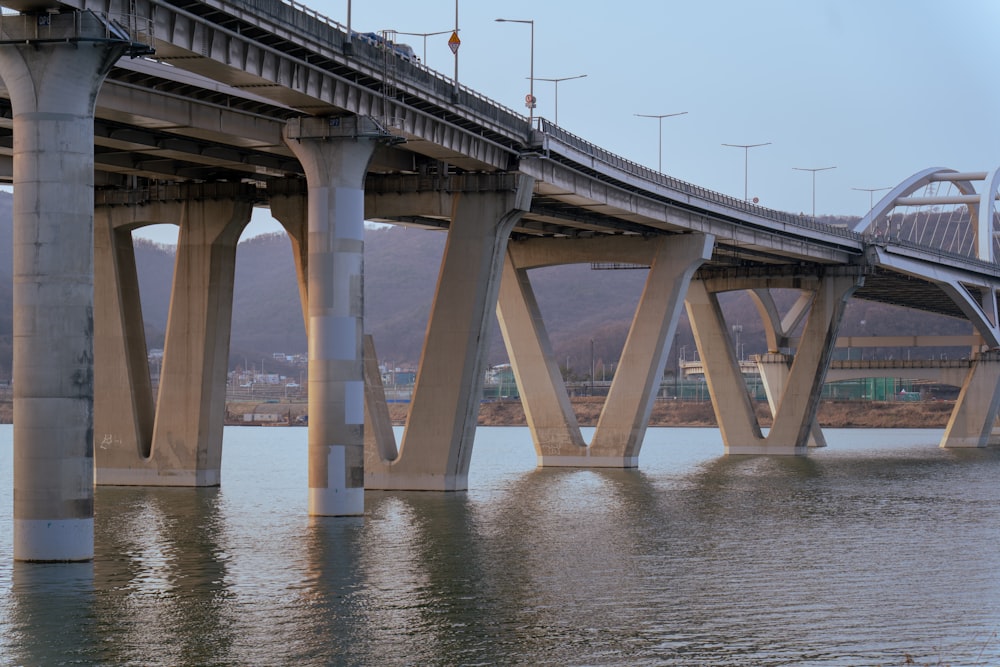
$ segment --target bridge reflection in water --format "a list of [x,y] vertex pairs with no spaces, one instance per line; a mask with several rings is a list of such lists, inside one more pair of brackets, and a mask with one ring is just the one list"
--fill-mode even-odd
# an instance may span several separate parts
[[[8,592],[0,610],[0,660],[9,664],[399,665],[404,664],[903,664],[907,653],[919,664],[992,664],[1000,661],[1000,646],[992,635],[1000,617],[994,529],[1000,517],[1000,455],[994,450],[943,450],[934,446],[941,432],[854,429],[829,433],[831,446],[813,457],[724,457],[715,429],[650,429],[642,471],[537,468],[527,428],[480,428],[469,493],[374,492],[367,494],[365,519],[304,518],[306,437],[303,429],[227,428],[224,489],[104,488],[98,489],[95,563],[48,566],[11,563],[10,529],[0,531],[0,587]],[[11,500],[10,426],[0,428],[0,500]]]

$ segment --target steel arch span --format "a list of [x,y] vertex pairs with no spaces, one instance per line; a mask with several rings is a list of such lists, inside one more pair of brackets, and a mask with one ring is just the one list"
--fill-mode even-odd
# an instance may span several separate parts
[[[880,221],[887,222],[897,208],[910,207],[927,207],[923,213],[910,214],[915,220],[924,215],[924,223],[929,225],[931,214],[940,219],[940,207],[948,205],[957,206],[967,211],[967,220],[963,216],[957,227],[952,223],[949,233],[951,248],[943,247],[945,238],[934,236],[936,229],[930,235],[942,244],[941,249],[968,255],[985,262],[996,263],[998,255],[997,240],[1000,235],[1000,217],[997,210],[998,189],[1000,189],[1000,166],[989,172],[961,172],[947,168],[935,167],[922,170],[912,175],[890,190],[853,228],[855,232],[876,234]],[[947,183],[958,191],[956,195],[935,193],[922,196],[916,194],[921,190],[940,183]],[[983,183],[977,192],[976,183]]]

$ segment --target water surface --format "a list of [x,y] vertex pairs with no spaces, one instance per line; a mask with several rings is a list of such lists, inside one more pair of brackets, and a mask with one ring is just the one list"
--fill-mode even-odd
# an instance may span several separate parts
[[479,428],[467,493],[367,492],[364,519],[306,517],[306,429],[226,427],[221,489],[98,488],[96,500],[96,558],[90,565],[14,564],[11,546],[11,430],[0,426],[0,521],[0,663],[31,665],[903,665],[908,654],[919,664],[1000,665],[1000,451],[937,449],[940,430],[828,430],[829,447],[807,458],[724,457],[717,429],[650,428],[637,470],[537,469],[528,430],[515,427]]

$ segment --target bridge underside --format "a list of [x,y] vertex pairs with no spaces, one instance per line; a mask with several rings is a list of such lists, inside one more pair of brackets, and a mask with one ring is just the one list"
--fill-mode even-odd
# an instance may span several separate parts
[[[222,400],[227,362],[235,243],[253,205],[271,204],[292,239],[309,342],[309,513],[316,515],[363,514],[363,488],[457,490],[466,488],[490,320],[497,307],[542,464],[634,467],[681,306],[692,321],[728,452],[795,454],[820,441],[814,413],[847,298],[871,299],[967,319],[989,348],[1000,348],[996,266],[981,258],[943,255],[932,248],[883,241],[711,192],[634,165],[541,120],[537,125],[471,91],[371,44],[348,44],[345,32],[316,16],[275,0],[271,14],[250,3],[63,0],[58,4],[13,0],[3,4],[27,13],[0,17],[0,177],[14,182],[15,559],[83,561],[92,557],[94,464],[100,483],[212,485],[220,482]],[[649,276],[595,440],[584,444],[572,416],[527,274],[533,267],[570,262],[617,262],[648,267]],[[370,377],[375,345],[364,345],[363,222],[367,219],[446,228],[448,236],[410,414],[398,448]],[[154,409],[146,371],[130,232],[137,225],[168,220],[181,224],[164,375]],[[776,354],[800,324],[803,332],[792,356],[774,356],[768,382],[776,422],[765,438],[753,415],[717,297],[729,290],[752,290]],[[986,352],[970,368],[944,444],[982,446],[997,412],[997,361]],[[787,312],[779,312],[767,292],[777,287],[799,289],[805,295]],[[94,236],[95,186],[103,202]]]

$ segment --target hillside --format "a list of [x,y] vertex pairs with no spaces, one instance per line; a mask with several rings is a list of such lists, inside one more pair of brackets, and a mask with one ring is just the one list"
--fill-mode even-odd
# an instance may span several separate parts
[[[532,281],[559,364],[581,379],[589,375],[592,360],[599,376],[604,369],[609,373],[618,359],[648,272],[641,270],[592,270],[588,264],[543,268],[532,273]],[[365,282],[367,330],[374,335],[380,359],[396,366],[414,368],[418,362],[446,236],[445,232],[383,226],[366,230]],[[231,356],[234,366],[246,359],[271,358],[272,352],[299,353],[306,351],[303,319],[296,285],[291,245],[285,236],[275,233],[241,242],[238,251]],[[881,335],[919,332],[925,334],[968,333],[971,327],[964,322],[855,299],[848,307],[841,333],[845,335]],[[161,340],[166,318],[173,247],[137,244],[145,318],[151,341]],[[743,294],[723,295],[722,301],[728,324],[741,326],[740,339],[743,356],[766,351],[762,325],[752,301]],[[667,367],[672,369],[680,355],[691,360],[696,348],[683,312]],[[494,319],[489,364],[505,363],[507,356]],[[889,356],[906,354],[899,349],[864,350],[865,355]],[[922,351],[926,355],[955,354],[962,351],[938,349]]]
[[[643,270],[592,270],[588,264],[537,269],[531,276],[558,362],[578,378],[588,377],[592,362],[598,376],[611,370],[618,360],[647,272]],[[366,230],[365,274],[366,328],[374,335],[380,359],[399,367],[416,368],[447,234],[443,232],[399,227],[374,227]],[[230,365],[270,360],[273,352],[306,353],[306,343],[290,241],[281,233],[244,240],[238,247]],[[923,334],[969,333],[968,323],[855,299],[849,306],[841,335],[877,335],[919,332]],[[144,316],[150,348],[161,347],[167,320],[174,248],[137,239],[136,249]],[[729,325],[740,325],[740,342],[743,356],[765,351],[761,322],[749,297],[734,293],[721,299]],[[12,264],[10,243],[0,243],[0,380],[10,377],[12,314],[11,286]],[[694,342],[684,314],[668,359],[668,369],[673,368],[679,355],[689,359],[694,357]],[[11,194],[0,191],[0,238],[11,238]],[[494,317],[489,364],[506,363],[506,355]],[[888,349],[863,351],[866,356],[897,356],[906,352]],[[962,354],[962,350],[922,350],[925,355]]]

